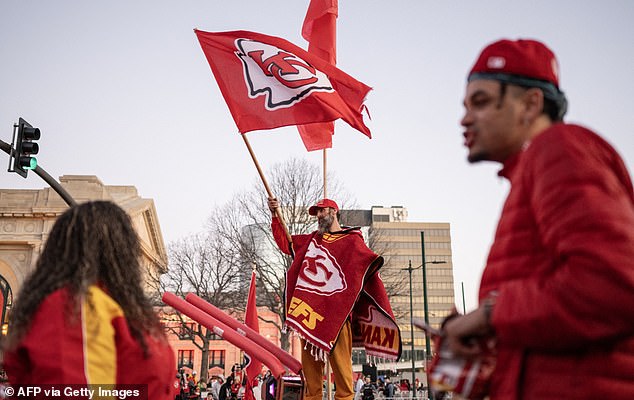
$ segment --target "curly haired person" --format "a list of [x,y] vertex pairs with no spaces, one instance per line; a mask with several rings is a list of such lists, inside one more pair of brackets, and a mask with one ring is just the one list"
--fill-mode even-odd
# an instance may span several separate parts
[[105,385],[110,389],[124,388],[129,384],[140,390],[147,388],[147,399],[173,399],[173,375],[176,368],[174,355],[152,306],[142,289],[141,250],[139,240],[129,217],[119,206],[107,201],[92,201],[71,208],[61,215],[54,224],[35,268],[21,288],[11,315],[9,334],[5,344],[4,365],[11,384],[32,385],[75,385],[88,388]]

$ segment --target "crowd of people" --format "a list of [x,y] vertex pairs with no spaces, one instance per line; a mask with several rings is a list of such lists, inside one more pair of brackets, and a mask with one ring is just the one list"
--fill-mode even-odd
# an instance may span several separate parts
[[[175,400],[241,400],[245,398],[246,386],[246,379],[242,379],[240,383],[240,373],[236,371],[234,366],[232,373],[226,378],[220,375],[212,375],[207,381],[197,379],[196,371],[188,373],[182,369],[176,374],[175,389]],[[354,386],[354,400],[407,400],[413,398],[412,387],[409,379],[405,378],[393,381],[390,376],[380,377],[373,381],[371,376],[359,374]],[[271,383],[270,370],[256,378],[258,383],[252,388],[254,400],[274,400],[275,396],[269,387]],[[414,384],[416,390],[416,398],[423,399],[426,394],[426,387],[417,378]],[[326,398],[326,391],[324,391],[324,398]],[[333,383],[333,391],[335,386]]]
[[[182,369],[176,374],[176,378],[174,382],[174,400],[239,400],[244,399],[247,388],[246,376],[243,372],[242,368],[239,364],[235,364],[232,368],[231,373],[226,377],[219,375],[212,375],[206,380],[198,379],[196,371],[189,373]],[[253,399],[258,400],[274,400],[274,393],[270,390],[271,380],[271,373],[268,369],[264,374],[259,375],[255,378],[257,383],[250,388],[253,392]]]
[[[371,375],[365,375],[359,374],[355,384],[355,393],[354,400],[381,400],[396,399],[400,400],[411,399],[415,396],[412,391],[412,386],[409,379],[405,378],[399,379],[393,382],[391,377],[387,376],[383,377],[379,377],[373,382]],[[414,385],[416,393],[415,397],[421,399],[425,398],[427,388],[423,384],[419,379],[415,380]]]

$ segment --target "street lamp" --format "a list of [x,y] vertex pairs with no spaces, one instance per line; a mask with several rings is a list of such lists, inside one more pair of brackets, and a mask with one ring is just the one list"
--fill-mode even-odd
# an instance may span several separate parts
[[[443,264],[447,261],[433,261],[427,262],[425,255],[425,248],[424,231],[421,231],[422,266],[423,280],[423,289],[424,311],[424,319],[426,324],[429,325],[428,295],[427,294],[427,283],[426,264]],[[431,390],[429,368],[429,363],[431,352],[430,336],[429,332],[425,331],[425,342],[426,346],[425,359],[425,366],[427,385],[427,390],[429,400],[435,400]]]
[[412,268],[411,261],[410,259],[408,268],[403,268],[400,270],[407,270],[409,273],[409,286],[410,308],[410,322],[411,344],[411,354],[412,376],[412,380],[410,386],[412,389],[412,398],[416,400],[415,374],[415,358],[414,335],[414,329],[413,320],[414,316],[413,311],[413,302],[412,279],[412,271],[421,267]]

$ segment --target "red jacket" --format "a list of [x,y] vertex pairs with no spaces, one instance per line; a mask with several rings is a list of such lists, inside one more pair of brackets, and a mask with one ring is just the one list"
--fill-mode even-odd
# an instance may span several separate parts
[[625,166],[614,150],[603,140],[587,129],[575,125],[556,124],[536,137],[525,151],[508,160],[500,174],[510,180],[511,188],[503,210],[481,283],[480,295],[482,299],[497,291],[497,300],[491,319],[498,339],[498,365],[493,377],[492,400],[605,399],[634,399],[634,191]]
[[[95,285],[89,288],[94,310],[82,303],[80,318],[70,319],[67,314],[67,291],[63,289],[55,291],[42,302],[33,317],[30,329],[15,349],[4,353],[4,366],[11,384],[34,385],[106,385],[117,384],[116,389],[148,390],[146,398],[154,400],[162,399],[173,400],[173,381],[176,368],[174,354],[167,342],[146,337],[150,355],[146,359],[139,344],[131,335],[121,307],[107,294]],[[113,387],[102,386],[107,390]]]

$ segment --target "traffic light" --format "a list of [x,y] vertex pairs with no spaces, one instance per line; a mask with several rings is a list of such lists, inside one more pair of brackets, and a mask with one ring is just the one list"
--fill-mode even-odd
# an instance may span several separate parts
[[26,179],[28,171],[37,168],[37,159],[32,156],[39,152],[39,145],[33,141],[40,139],[40,132],[39,128],[35,128],[22,118],[19,118],[19,122],[17,126],[17,137],[15,137],[15,142],[14,153],[12,154],[13,162],[13,168],[9,171],[16,172]]

